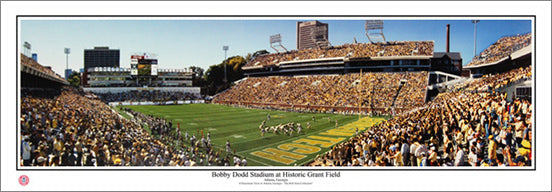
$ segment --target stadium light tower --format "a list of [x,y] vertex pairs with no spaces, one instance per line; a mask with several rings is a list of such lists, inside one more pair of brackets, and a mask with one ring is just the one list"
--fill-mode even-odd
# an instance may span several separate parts
[[66,69],[68,69],[68,56],[70,53],[70,48],[64,48],[64,52],[66,55]]
[[366,35],[371,43],[373,43],[376,41],[381,40],[384,42],[386,42],[385,37],[383,33],[383,24],[384,24],[383,20],[366,20],[365,23],[365,31]]
[[72,69],[71,71],[68,67],[68,56],[70,53],[70,48],[64,48],[64,52],[66,55],[66,64],[65,75],[65,79],[68,80],[70,75],[71,75]]
[[29,56],[29,55],[31,51],[31,44],[29,42],[25,41],[23,46],[24,48],[23,53],[25,56]]
[[478,24],[479,20],[472,20],[472,23],[474,23],[474,58],[476,55],[476,45],[477,29],[477,22]]
[[281,48],[286,51],[285,52],[289,51],[281,44],[281,35],[279,34],[275,34],[277,35],[271,35],[270,38],[270,47],[274,49],[275,51],[279,53],[281,51],[277,49],[277,47]]
[[226,65],[227,61],[226,62],[227,56],[227,51],[229,50],[229,46],[225,45],[224,47],[223,45],[223,50],[225,53],[225,58],[223,62],[224,62],[224,81],[226,84],[227,80],[227,71],[226,67],[227,69]]

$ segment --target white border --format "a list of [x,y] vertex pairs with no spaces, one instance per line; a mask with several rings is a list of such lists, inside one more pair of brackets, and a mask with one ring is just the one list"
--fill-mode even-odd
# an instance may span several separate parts
[[[1,11],[2,45],[1,69],[2,79],[2,124],[1,128],[2,150],[1,168],[2,190],[68,190],[72,191],[81,190],[309,190],[480,190],[551,190],[550,179],[550,128],[550,104],[550,78],[547,73],[550,69],[550,2],[86,2],[10,2],[2,1]],[[300,181],[313,182],[313,185],[272,186],[271,185],[253,186],[239,185],[239,181],[249,181],[258,179],[232,179],[211,178],[211,171],[20,171],[15,170],[15,158],[14,137],[16,133],[13,108],[20,106],[15,101],[13,80],[15,76],[16,51],[14,47],[16,43],[15,30],[16,15],[104,15],[134,15],[143,14],[184,15],[189,15],[244,15],[317,15],[321,14],[342,15],[384,15],[388,14],[415,15],[423,14],[442,15],[458,14],[471,15],[537,15],[537,28],[536,66],[537,98],[536,125],[546,129],[538,129],[535,137],[537,142],[536,171],[386,171],[341,171],[341,178],[297,179]],[[18,177],[24,174],[30,177],[30,184],[24,187],[17,182]],[[301,17],[302,19],[356,19],[352,17]],[[223,18],[209,17],[205,20],[219,20],[235,18]],[[476,17],[458,17],[458,19],[471,19]],[[394,17],[388,19],[409,19],[400,17]],[[280,19],[274,16],[265,19]],[[168,19],[162,17],[152,19]],[[290,20],[296,18],[283,17]],[[437,19],[432,16],[427,19]],[[246,20],[247,16],[239,19]]]

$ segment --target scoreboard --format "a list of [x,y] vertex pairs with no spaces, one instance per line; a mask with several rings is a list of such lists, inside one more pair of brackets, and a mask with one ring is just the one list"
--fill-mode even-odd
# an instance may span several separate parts
[[134,54],[136,55],[131,55],[131,62],[130,60],[131,68],[131,75],[134,76],[143,76],[141,77],[150,76],[157,76],[158,74],[158,60],[155,58],[153,58],[146,54],[140,55],[138,55]]

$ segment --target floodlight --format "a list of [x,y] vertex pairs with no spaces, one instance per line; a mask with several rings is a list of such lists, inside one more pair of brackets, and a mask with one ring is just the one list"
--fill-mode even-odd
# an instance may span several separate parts
[[386,42],[385,37],[383,33],[383,28],[384,28],[383,24],[384,24],[383,20],[366,20],[365,23],[365,27],[366,35],[371,43],[377,42],[380,41]]
[[[281,48],[287,52],[288,51],[281,43],[281,35],[279,34],[275,34],[277,35],[271,35],[270,38],[270,47],[274,49],[276,52],[280,52],[281,51],[276,48],[277,47]],[[275,46],[272,45],[275,44],[277,43],[277,45]]]

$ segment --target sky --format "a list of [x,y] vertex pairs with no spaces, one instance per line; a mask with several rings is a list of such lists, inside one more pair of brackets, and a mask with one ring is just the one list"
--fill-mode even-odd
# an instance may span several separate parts
[[[63,76],[66,62],[65,48],[70,48],[71,52],[68,57],[68,68],[79,71],[84,65],[83,61],[84,49],[92,49],[96,46],[108,46],[112,49],[120,49],[120,67],[130,68],[130,55],[144,52],[157,54],[160,69],[181,69],[193,66],[198,66],[206,70],[212,65],[221,63],[226,56],[221,46],[228,45],[227,57],[239,55],[244,57],[249,53],[264,49],[272,53],[276,52],[269,46],[269,35],[281,34],[283,46],[290,50],[296,49],[296,22],[309,20],[294,20],[290,19],[274,20],[263,20],[232,18],[228,18],[221,20],[212,20],[197,18],[171,19],[123,19],[119,18],[111,19],[51,19],[21,18],[19,34],[21,51],[24,41],[31,43],[31,53],[37,53],[39,63],[45,66],[51,66],[54,71]],[[413,18],[417,20],[384,20],[384,28],[383,32],[387,41],[405,41],[430,40],[435,41],[434,52],[444,52],[446,48],[446,24],[451,24],[450,52],[461,52],[464,66],[474,57],[474,24],[469,20],[424,20],[420,18]],[[490,19],[480,21],[477,25],[477,54],[482,51],[502,37],[532,32],[532,21],[519,19],[513,20],[504,20]],[[329,25],[329,42],[334,46],[353,42],[354,37],[360,43],[370,42],[365,34],[364,24],[365,20],[356,19],[354,20],[318,20]]]

